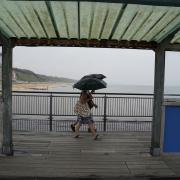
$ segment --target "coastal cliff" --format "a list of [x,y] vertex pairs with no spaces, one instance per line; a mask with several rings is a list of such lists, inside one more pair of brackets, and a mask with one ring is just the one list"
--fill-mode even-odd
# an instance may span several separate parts
[[55,82],[70,83],[74,83],[76,80],[63,77],[58,77],[50,76],[39,74],[37,74],[32,71],[25,69],[13,68],[12,78],[13,82],[13,83],[26,82]]

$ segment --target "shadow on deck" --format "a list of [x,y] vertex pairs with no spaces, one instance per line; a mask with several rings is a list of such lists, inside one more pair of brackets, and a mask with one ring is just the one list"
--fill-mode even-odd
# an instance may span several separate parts
[[106,133],[101,133],[100,138],[96,141],[92,139],[91,134],[84,133],[77,139],[73,138],[74,134],[72,133],[38,133],[14,132],[13,138],[14,144],[14,157],[0,155],[0,179],[6,176],[5,180],[13,177],[18,179],[25,177],[25,179],[42,179],[39,177],[47,177],[44,179],[53,179],[53,177],[65,177],[61,179],[69,178],[76,179],[83,177],[87,177],[84,179],[96,179],[101,178],[105,179],[111,177],[110,179],[133,179],[135,180],[139,178],[146,179],[150,179],[162,177],[162,179],[173,177],[180,178],[180,155],[175,156],[171,155],[159,157],[153,157],[149,154],[150,144],[150,133],[146,132],[138,132]]

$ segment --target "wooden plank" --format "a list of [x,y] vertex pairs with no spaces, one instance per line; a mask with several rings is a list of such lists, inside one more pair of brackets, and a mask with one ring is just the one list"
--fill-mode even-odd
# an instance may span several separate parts
[[57,32],[58,30],[59,37],[64,38],[68,38],[68,33],[67,22],[65,20],[65,11],[62,3],[60,2],[50,2],[52,10],[53,17],[57,27]]
[[138,10],[135,16],[131,22],[130,25],[123,36],[122,39],[130,40],[133,39],[133,35],[135,35],[138,30],[139,32],[139,30],[143,24],[145,22],[152,12],[153,7],[151,6],[142,6],[144,7],[138,6]]
[[[174,37],[171,42],[172,43],[178,42],[180,39],[180,29],[174,36]],[[180,27],[179,26],[179,28],[180,28]]]
[[108,11],[107,6],[107,4],[97,3],[94,4],[93,13],[92,26],[90,30],[91,31],[90,34],[90,39],[100,39],[100,34],[103,28],[103,25],[106,19],[105,19],[107,15]]
[[[8,25],[8,29],[10,29],[12,33],[16,35],[16,37],[20,38],[21,37],[25,37],[25,35],[23,31],[22,30],[14,20],[7,10],[3,7],[1,3],[0,4],[0,12],[1,22],[2,20],[7,27]],[[12,34],[8,34],[9,36]]]
[[151,14],[141,27],[133,37],[133,39],[138,41],[142,40],[142,39],[148,32],[152,27],[153,29],[153,25],[154,27],[155,25],[162,17],[167,11],[167,8],[163,7],[153,7],[152,13]]
[[[165,175],[170,176],[175,176],[179,164],[175,163],[172,167],[172,161],[179,158],[168,157],[165,162],[163,157],[152,157],[148,152],[145,144],[149,143],[150,133],[120,133],[112,134],[105,133],[100,134],[101,138],[97,141],[93,141],[90,135],[87,133],[82,134],[84,137],[77,140],[73,138],[73,133],[63,135],[60,133],[42,133],[44,134],[29,133],[20,135],[16,132],[14,135],[14,149],[16,150],[13,157],[9,158],[5,157],[0,157],[1,164],[0,165],[0,175],[9,176],[34,176],[38,177],[42,176],[51,177],[74,177],[91,176],[91,175],[103,177],[107,177],[111,176],[116,177],[124,175],[125,176],[131,176],[138,175],[147,176],[154,175],[161,176]],[[171,161],[171,165],[167,164],[169,158]],[[124,139],[121,141],[117,140],[119,139]],[[144,142],[146,138],[148,142]]]
[[21,10],[27,20],[31,26],[37,37],[38,38],[43,38],[47,37],[45,33],[43,28],[42,27],[40,22],[35,11],[34,10],[32,5],[31,2],[27,1],[26,3],[18,2],[17,1],[18,5],[18,6]]
[[122,38],[122,37],[131,23],[131,22],[135,16],[138,10],[138,6],[137,5],[133,5],[129,4],[131,5],[127,5],[126,8],[125,8],[123,13],[113,35],[112,38],[113,39],[121,40]]
[[[5,21],[0,20],[0,24],[1,30],[0,28],[1,33],[3,33],[6,38],[15,37],[17,36],[9,29],[9,27],[3,22]],[[1,41],[0,44],[2,44]]]
[[[155,41],[159,43],[167,37],[167,36],[180,27],[179,23],[180,21],[180,15],[178,16],[174,19],[173,20],[173,21],[168,24],[167,27],[164,28],[154,39]],[[176,40],[174,39],[175,41],[173,42],[176,42]]]
[[108,12],[104,26],[101,36],[101,39],[109,39],[111,34],[113,34],[113,28],[115,28],[116,22],[121,15],[123,6],[122,4],[112,4],[108,6]]
[[79,21],[78,16],[78,3],[76,2],[65,2],[65,1],[61,4],[63,4],[64,11],[65,13],[65,17],[68,29],[68,32],[69,38],[77,38],[79,37],[78,30],[78,25]]
[[[113,3],[120,3],[135,4],[149,5],[160,6],[171,6],[180,7],[180,1],[178,0],[172,0],[174,1],[170,0],[89,0],[87,1],[94,2],[98,2]],[[77,2],[77,0],[66,0],[66,1],[70,1],[74,2],[73,1]],[[53,1],[63,1],[65,0],[50,0]],[[85,1],[85,2],[88,0],[81,0],[82,2]],[[18,0],[11,0],[14,1],[20,1]],[[36,1],[38,0],[30,0],[32,1]],[[40,0],[38,1],[43,1],[44,0]]]
[[36,13],[36,14],[38,17],[39,20],[40,18],[41,25],[44,30],[44,31],[47,35],[48,38],[56,38],[56,35],[54,27],[52,22],[51,19],[48,9],[45,2],[44,1],[40,2],[36,1],[37,2],[32,2],[32,4],[33,8]]
[[163,16],[162,17],[154,27],[153,25],[153,28],[144,36],[142,40],[145,40],[149,42],[149,41],[153,41],[156,35],[158,35],[162,30],[168,26],[168,24],[170,24],[174,19],[175,18],[179,15],[180,11],[180,8],[171,8],[169,9],[168,9],[167,13]]
[[[10,13],[14,20],[21,29],[25,35],[25,36],[29,38],[32,37],[36,37],[36,35],[33,31],[30,25],[26,19],[25,18],[22,12],[20,7],[19,7],[17,3],[10,1],[6,1],[2,2],[2,3],[7,11],[10,12]],[[9,26],[11,26],[10,24]]]
[[90,30],[92,25],[92,21],[93,15],[92,17],[93,9],[93,4],[90,2],[80,2],[80,11],[79,9],[80,13],[80,38],[83,39],[88,39],[90,34]]

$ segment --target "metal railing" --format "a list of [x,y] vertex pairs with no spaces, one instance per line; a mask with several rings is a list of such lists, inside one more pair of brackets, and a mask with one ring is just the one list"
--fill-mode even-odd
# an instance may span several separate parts
[[[74,106],[79,98],[79,93],[65,92],[50,92],[14,91],[12,100],[13,116],[13,128],[16,130],[41,131],[70,131],[70,124],[76,121],[76,115],[74,112]],[[94,102],[98,105],[98,109],[93,108],[93,115],[98,131],[151,131],[152,106],[153,106],[153,94],[139,94],[117,93],[95,93],[94,96]]]

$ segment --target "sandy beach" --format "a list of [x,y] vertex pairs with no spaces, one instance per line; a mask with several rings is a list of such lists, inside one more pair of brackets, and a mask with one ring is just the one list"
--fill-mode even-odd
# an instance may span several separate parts
[[13,83],[12,88],[13,91],[17,91],[30,90],[47,90],[58,87],[63,87],[68,85],[65,83],[61,83],[57,82],[59,83],[51,82],[53,83],[49,82],[42,82],[44,83],[40,82],[32,82],[30,83]]

